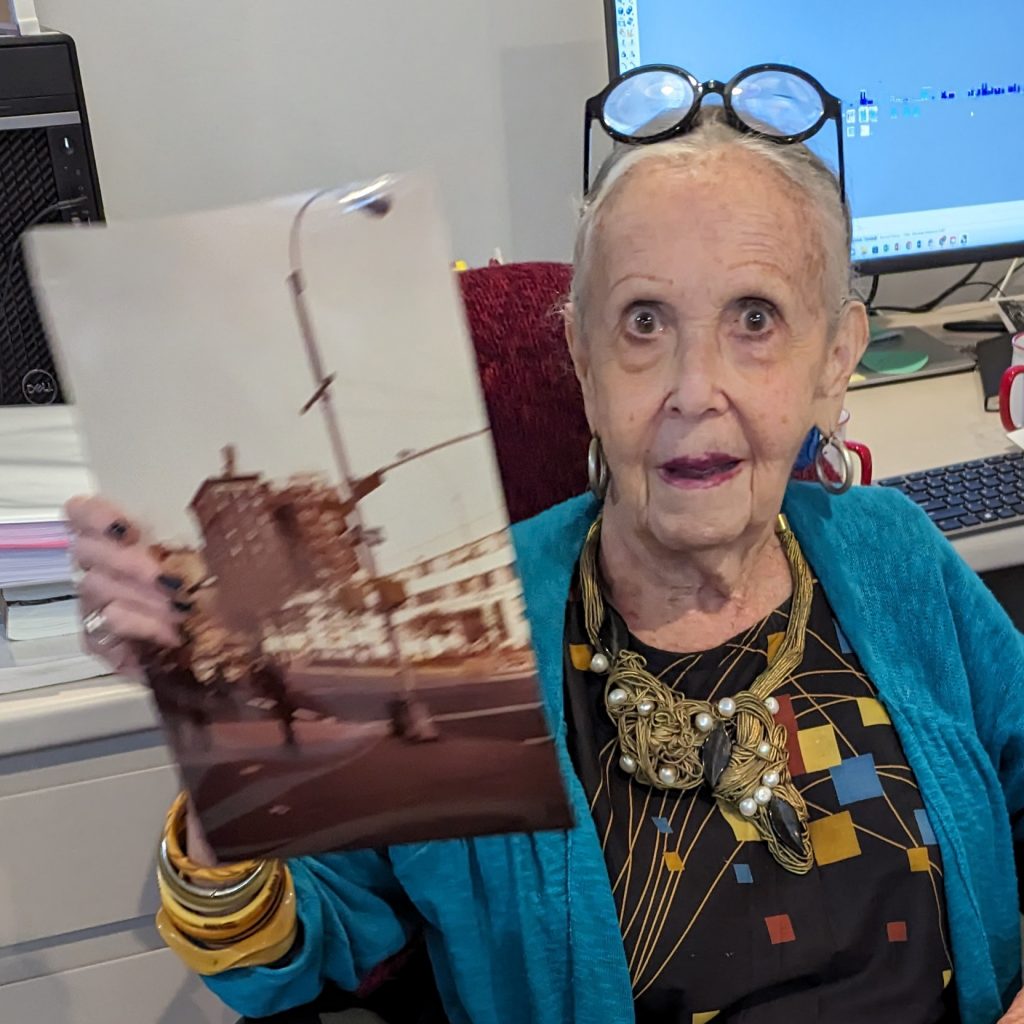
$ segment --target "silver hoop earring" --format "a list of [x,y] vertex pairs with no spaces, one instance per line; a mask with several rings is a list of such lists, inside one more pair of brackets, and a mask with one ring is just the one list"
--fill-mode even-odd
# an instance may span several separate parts
[[[827,436],[822,433],[820,439],[814,462],[815,470],[818,482],[828,494],[839,495],[847,492],[854,483],[855,469],[852,456],[842,439],[834,434]],[[838,479],[836,479],[837,469],[826,457],[830,447],[838,457]]]
[[595,434],[591,439],[588,451],[588,482],[590,491],[600,500],[604,500],[607,492],[609,480],[609,472],[600,438]]

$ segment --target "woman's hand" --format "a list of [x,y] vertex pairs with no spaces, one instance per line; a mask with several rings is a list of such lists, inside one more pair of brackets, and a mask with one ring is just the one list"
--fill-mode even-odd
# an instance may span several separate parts
[[[180,625],[188,609],[187,596],[181,593],[184,580],[164,572],[158,559],[140,542],[140,534],[120,509],[99,497],[75,497],[67,504],[66,513],[72,534],[74,559],[84,574],[78,587],[87,647],[121,673],[141,675],[136,644],[142,642],[173,648],[181,644]],[[190,858],[206,866],[216,864],[190,800],[187,818],[186,848]]]
[[1015,999],[1010,1007],[1004,1016],[1000,1018],[998,1024],[1024,1024],[1024,990]]
[[214,867],[219,863],[202,830],[198,815],[190,797],[188,803],[186,819],[185,851],[188,857],[197,864],[203,867]]
[[162,571],[159,561],[140,541],[141,535],[120,509],[100,497],[75,497],[66,505],[66,514],[73,537],[73,556],[83,573],[78,588],[87,648],[121,673],[141,675],[136,643],[145,642],[168,648],[181,644],[180,626],[188,607],[179,594],[183,581]]

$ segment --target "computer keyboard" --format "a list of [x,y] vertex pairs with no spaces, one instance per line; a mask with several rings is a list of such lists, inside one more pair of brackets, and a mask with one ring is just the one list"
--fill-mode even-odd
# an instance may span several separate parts
[[919,505],[945,534],[952,539],[978,533],[1024,524],[1024,450],[879,480],[878,485],[898,488]]

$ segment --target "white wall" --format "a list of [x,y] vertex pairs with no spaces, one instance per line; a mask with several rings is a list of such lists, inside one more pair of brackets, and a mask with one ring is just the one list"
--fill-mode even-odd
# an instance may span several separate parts
[[[441,182],[458,255],[476,264],[500,246],[507,259],[566,259],[570,251],[574,200],[579,196],[583,100],[606,81],[602,0],[165,0],[36,0],[41,22],[71,33],[78,42],[108,217],[114,219],[218,205],[368,177],[387,171],[429,166]],[[928,299],[963,271],[956,268],[884,278],[878,301],[904,305]],[[980,293],[972,288],[958,298],[964,302]],[[1002,273],[991,267],[981,277]]]
[[499,245],[509,258],[563,258],[569,250],[573,197],[580,189],[582,102],[606,77],[601,0],[287,0],[37,0],[41,22],[72,34],[78,42],[104,197],[110,219],[216,205],[368,177],[386,171],[429,166],[441,180],[458,256],[479,263]]

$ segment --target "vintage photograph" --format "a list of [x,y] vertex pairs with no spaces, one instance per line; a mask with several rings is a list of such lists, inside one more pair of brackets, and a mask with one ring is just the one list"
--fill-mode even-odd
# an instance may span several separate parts
[[[166,575],[179,579],[186,613],[181,647],[146,652],[145,667],[170,742],[212,848],[225,861],[461,836],[565,827],[571,822],[544,710],[490,434],[431,190],[417,179],[383,179],[368,190],[329,190],[309,196],[122,227],[41,232],[30,241],[36,276],[101,489],[139,512]],[[111,393],[102,368],[112,360],[127,364],[136,389]],[[217,367],[248,366],[229,392]],[[87,325],[77,320],[84,291],[94,292]],[[143,324],[152,339],[145,349],[134,343]]]

